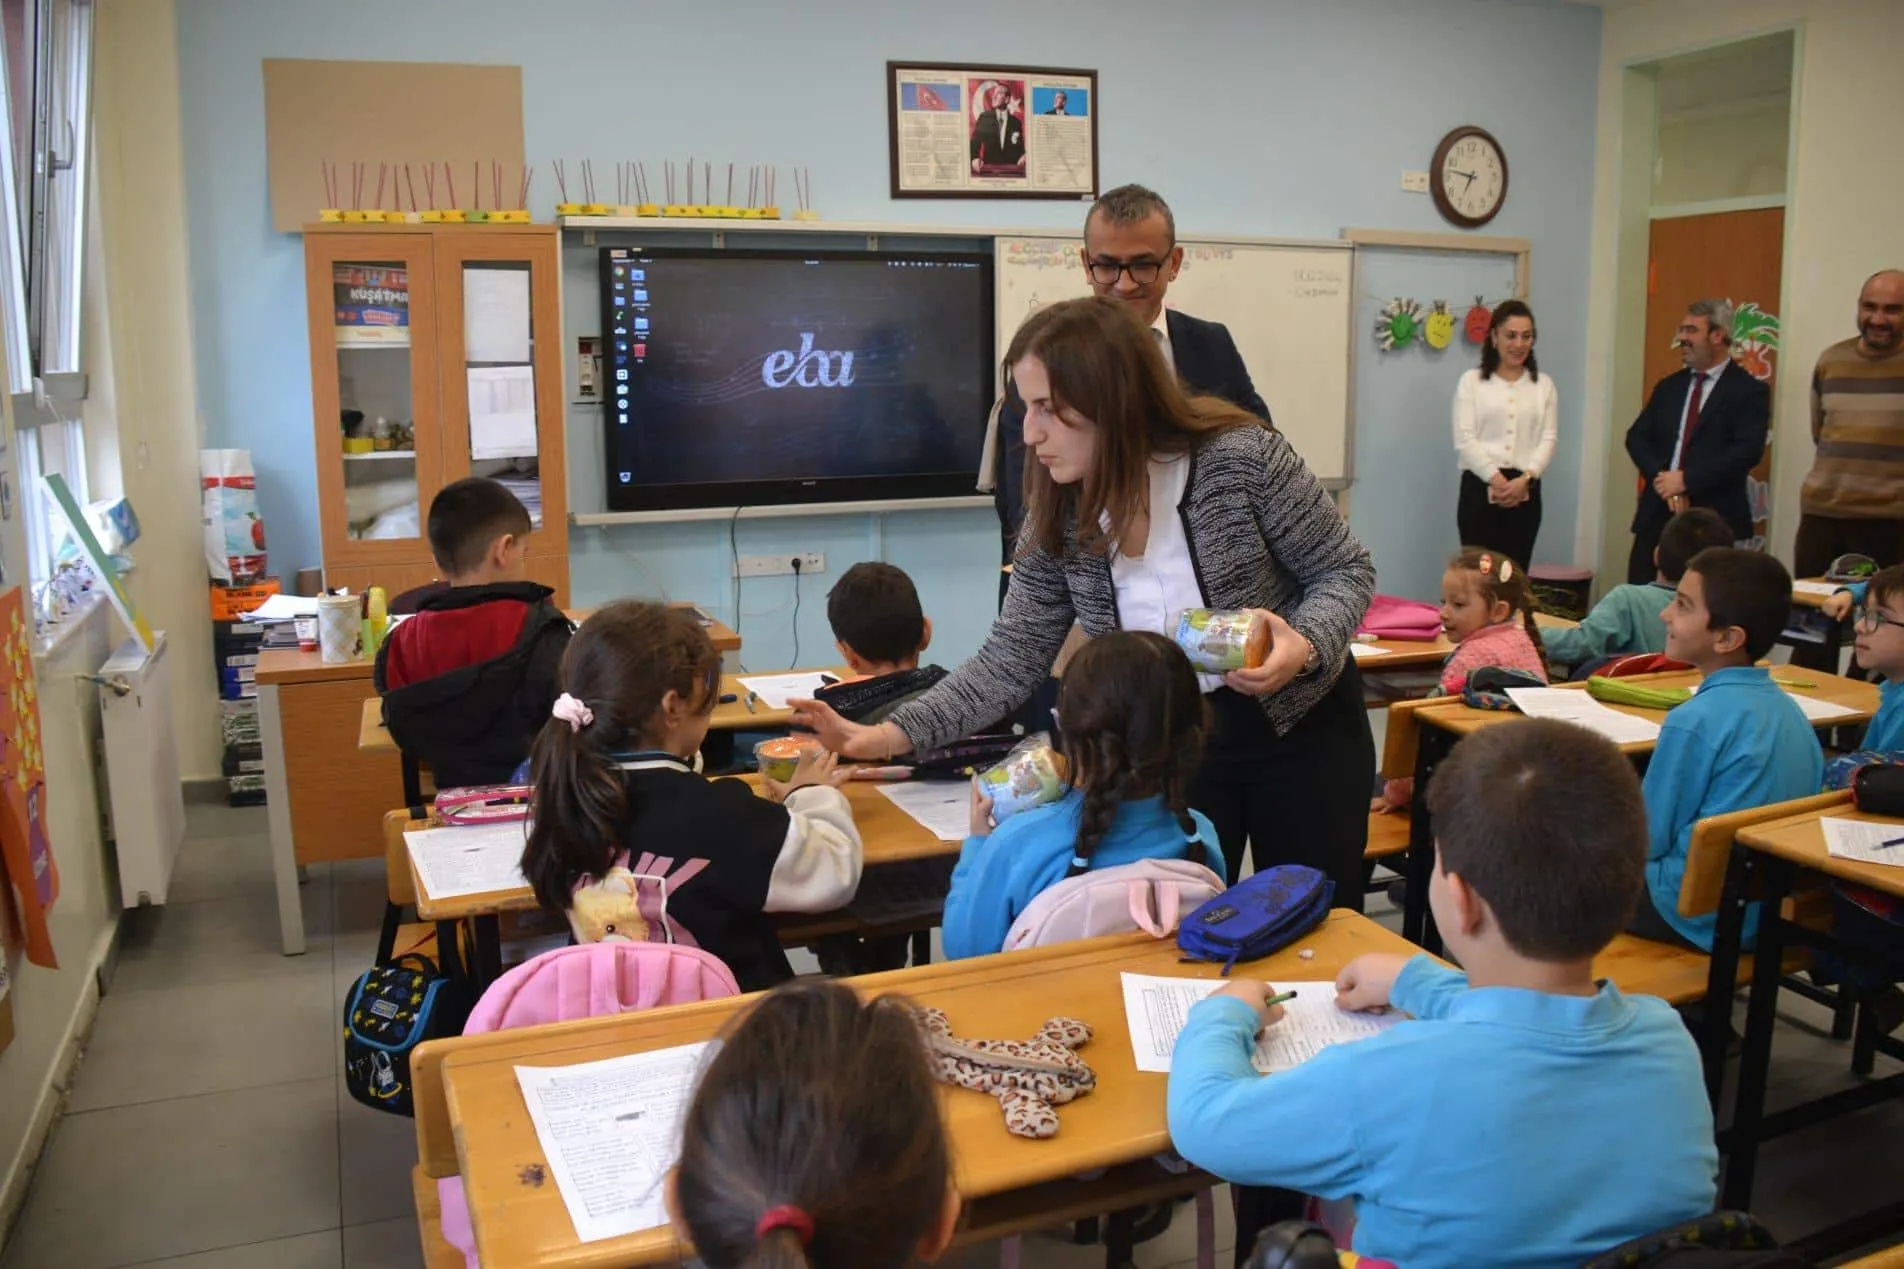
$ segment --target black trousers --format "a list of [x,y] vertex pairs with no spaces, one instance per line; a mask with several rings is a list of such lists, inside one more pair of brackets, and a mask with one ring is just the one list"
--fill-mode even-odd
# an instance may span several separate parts
[[[1793,554],[1794,577],[1802,578],[1823,576],[1836,556],[1849,553],[1869,555],[1881,568],[1904,562],[1904,519],[1849,519],[1803,514],[1797,531]],[[1836,673],[1837,653],[1818,645],[1802,644],[1794,646],[1790,662],[1801,667]]]
[[1359,672],[1351,659],[1332,688],[1286,736],[1277,736],[1256,700],[1223,687],[1208,696],[1215,722],[1205,759],[1191,792],[1190,804],[1209,818],[1220,838],[1232,879],[1239,874],[1246,844],[1256,871],[1287,862],[1319,868],[1335,882],[1334,905],[1361,911],[1369,797],[1375,770],[1374,744],[1363,702]]
[[[1461,475],[1457,514],[1460,545],[1485,548],[1503,554],[1524,567],[1529,566],[1542,518],[1541,482],[1537,479],[1530,482],[1528,501],[1517,507],[1496,506],[1488,501],[1488,483],[1465,470]],[[1512,480],[1522,474],[1517,470],[1504,468],[1502,473]]]
[[1663,525],[1647,525],[1634,530],[1634,540],[1629,556],[1626,582],[1635,585],[1643,585],[1656,580],[1658,573],[1655,555]]

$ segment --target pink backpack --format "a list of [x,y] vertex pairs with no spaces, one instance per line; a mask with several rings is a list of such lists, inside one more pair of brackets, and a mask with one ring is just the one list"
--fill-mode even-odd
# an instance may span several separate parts
[[[699,948],[663,943],[607,942],[560,948],[537,956],[502,975],[485,991],[463,1028],[467,1035],[647,1009],[740,995],[739,985],[725,963]],[[464,1253],[468,1269],[479,1269],[474,1235],[461,1177],[446,1177],[437,1180],[443,1238]]]
[[1366,634],[1376,638],[1432,642],[1442,633],[1438,607],[1429,603],[1378,594],[1373,597],[1357,630],[1357,634]]
[[1174,934],[1182,914],[1192,911],[1227,888],[1221,877],[1201,863],[1177,859],[1143,860],[1090,872],[1060,881],[1040,892],[1014,921],[1003,944],[1003,951],[1044,946],[1100,935],[1141,930],[1161,939]]

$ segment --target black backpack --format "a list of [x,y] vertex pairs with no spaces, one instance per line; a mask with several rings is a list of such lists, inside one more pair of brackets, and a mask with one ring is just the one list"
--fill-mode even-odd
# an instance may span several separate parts
[[431,959],[420,954],[407,954],[368,970],[353,984],[344,1008],[345,1079],[348,1092],[366,1106],[407,1117],[415,1116],[409,1057],[417,1045],[427,1040],[460,1034],[473,1003],[463,984],[443,976]]
[[1745,1212],[1721,1211],[1629,1241],[1588,1262],[1584,1269],[1813,1269],[1811,1263],[1779,1249],[1776,1239],[1755,1219]]

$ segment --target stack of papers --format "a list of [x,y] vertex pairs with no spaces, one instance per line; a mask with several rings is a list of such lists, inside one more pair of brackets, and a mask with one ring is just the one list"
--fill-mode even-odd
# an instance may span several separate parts
[[1799,580],[1793,583],[1793,593],[1828,598],[1838,590],[1844,588],[1843,584],[1826,581]]
[[1834,817],[1823,817],[1820,821],[1829,856],[1866,863],[1904,866],[1904,824],[1867,822]]
[[1507,688],[1507,695],[1527,717],[1559,719],[1584,727],[1617,743],[1643,743],[1657,741],[1660,729],[1659,725],[1651,720],[1619,712],[1597,701],[1584,690],[1549,688]]
[[[1267,984],[1273,995],[1295,990],[1297,998],[1283,1003],[1284,1016],[1260,1036],[1251,1063],[1260,1072],[1268,1074],[1289,1070],[1328,1047],[1373,1037],[1402,1019],[1398,1012],[1354,1013],[1337,1008],[1333,981],[1306,981]],[[1123,973],[1121,979],[1136,1066],[1141,1071],[1168,1073],[1171,1055],[1190,1008],[1225,985],[1225,979],[1191,979]]]
[[240,615],[247,621],[263,623],[284,622],[302,618],[315,619],[318,609],[318,599],[314,597],[304,597],[280,594],[270,595],[258,608]]
[[527,820],[474,826],[407,831],[404,836],[419,878],[428,897],[433,900],[527,888],[528,883],[520,868],[528,824]]

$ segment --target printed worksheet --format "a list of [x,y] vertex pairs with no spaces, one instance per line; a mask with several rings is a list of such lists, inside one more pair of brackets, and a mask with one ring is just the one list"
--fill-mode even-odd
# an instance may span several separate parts
[[970,834],[970,810],[971,786],[968,781],[914,780],[877,786],[878,791],[942,841],[962,841]]
[[1865,863],[1904,866],[1904,824],[1868,822],[1835,817],[1822,817],[1820,823],[1829,855]]
[[1802,691],[1786,688],[1786,694],[1796,702],[1809,721],[1816,722],[1827,722],[1838,719],[1856,716],[1860,712],[1855,708],[1806,695]]
[[699,1073],[714,1041],[696,1044],[562,1067],[515,1067],[515,1071],[539,1141],[581,1241],[597,1241],[664,1225],[666,1221],[661,1182],[679,1155],[681,1125]]
[[1584,690],[1556,688],[1508,688],[1505,693],[1527,717],[1560,719],[1584,727],[1617,743],[1640,743],[1657,741],[1660,729],[1655,721],[1616,711],[1596,700]]
[[[1334,981],[1288,981],[1268,985],[1273,995],[1295,990],[1297,998],[1283,1003],[1284,1016],[1259,1036],[1251,1065],[1264,1074],[1289,1070],[1327,1047],[1376,1036],[1402,1018],[1399,1013],[1353,1013],[1336,1007]],[[1171,1054],[1191,1007],[1225,985],[1225,979],[1191,979],[1123,973],[1121,979],[1137,1069],[1163,1074],[1169,1071]]]
[[1828,598],[1838,590],[1844,588],[1842,584],[1828,581],[1798,580],[1793,583],[1793,593]]
[[1358,660],[1382,656],[1390,654],[1390,649],[1382,648],[1369,644],[1352,641],[1349,645],[1349,651],[1353,659]]
[[827,681],[820,672],[807,672],[765,676],[739,676],[739,682],[757,697],[758,703],[772,710],[786,709],[791,699],[811,699]]
[[405,840],[428,898],[435,900],[523,888],[529,885],[520,868],[529,823],[527,819],[493,824],[405,831]]

